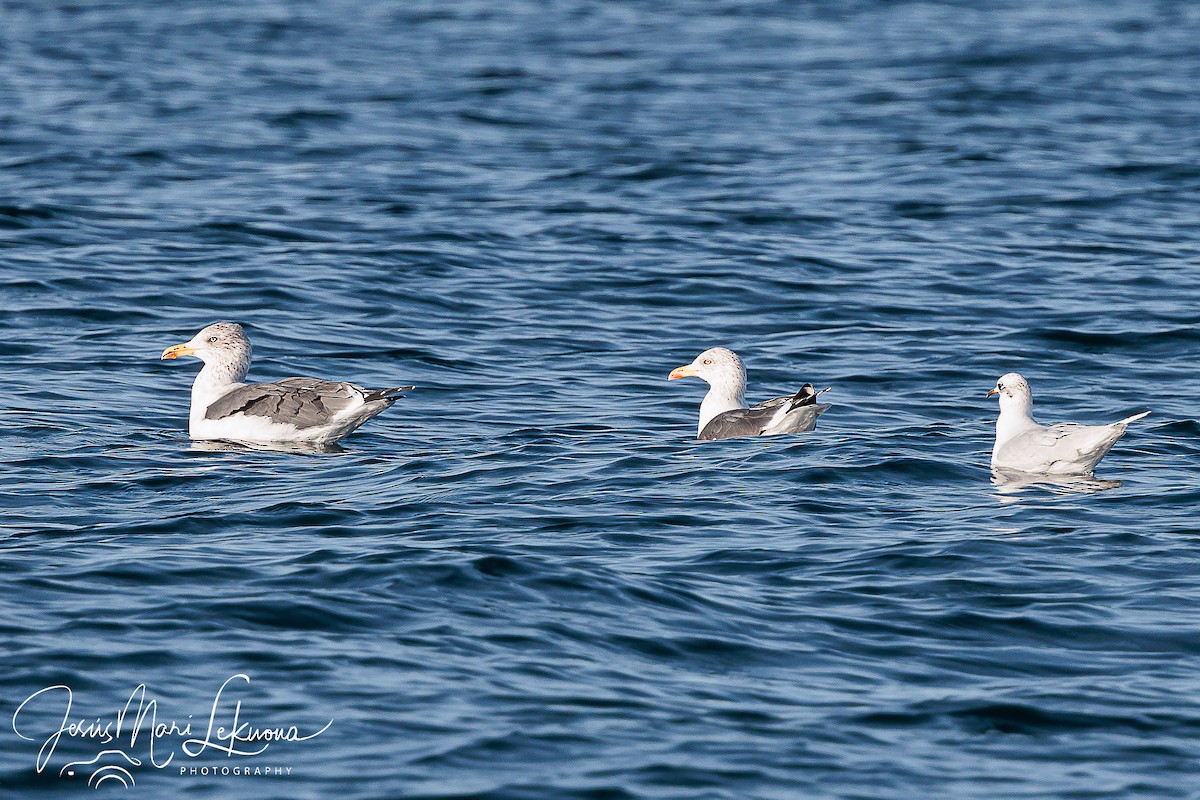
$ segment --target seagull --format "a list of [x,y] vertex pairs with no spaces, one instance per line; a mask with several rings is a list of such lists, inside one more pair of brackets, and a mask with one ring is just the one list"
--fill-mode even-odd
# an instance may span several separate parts
[[243,383],[251,362],[251,345],[240,324],[219,321],[204,328],[188,342],[167,348],[161,355],[161,361],[186,356],[194,356],[205,362],[192,387],[189,432],[191,439],[248,442],[302,443],[328,445],[338,441],[393,404],[409,386],[378,390],[368,390],[351,383],[326,381],[313,378],[288,378],[277,382],[250,384]]
[[1028,381],[1018,373],[1008,373],[999,378],[994,388],[988,391],[986,396],[999,395],[1000,411],[996,426],[996,435],[991,464],[994,469],[1028,473],[1041,473],[1065,475],[1088,475],[1122,435],[1129,424],[1150,414],[1146,411],[1107,425],[1085,426],[1072,423],[1063,423],[1047,426],[1039,425],[1030,414],[1033,402]]
[[830,389],[815,391],[812,384],[807,383],[794,395],[778,397],[748,408],[744,398],[746,383],[746,370],[740,358],[732,351],[723,347],[714,347],[698,355],[691,364],[675,368],[667,379],[674,380],[686,377],[698,377],[709,383],[710,388],[701,404],[698,425],[698,439],[714,440],[743,436],[770,435],[810,431],[815,428],[817,419],[830,405],[816,405],[818,395]]

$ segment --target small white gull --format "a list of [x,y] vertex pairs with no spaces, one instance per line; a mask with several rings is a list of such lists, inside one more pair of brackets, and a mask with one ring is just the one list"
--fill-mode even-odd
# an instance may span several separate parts
[[1041,473],[1065,475],[1089,475],[1098,463],[1124,433],[1129,424],[1150,414],[1146,411],[1107,425],[1089,426],[1067,423],[1044,426],[1034,421],[1031,412],[1033,402],[1028,380],[1016,373],[1008,373],[999,378],[994,388],[988,391],[986,396],[999,395],[1000,412],[996,424],[996,434],[991,463],[994,469],[1030,473]]
[[288,378],[277,382],[250,384],[243,383],[251,362],[251,345],[241,326],[235,323],[217,322],[204,328],[188,342],[167,348],[161,355],[162,361],[191,355],[205,362],[192,387],[189,429],[191,439],[243,442],[281,442],[326,445],[334,443],[392,405],[410,386],[370,391],[352,383],[327,381],[313,378]]
[[691,364],[675,368],[667,379],[675,380],[685,377],[698,377],[709,383],[710,388],[701,404],[698,425],[698,437],[702,440],[714,440],[743,436],[771,435],[810,431],[815,428],[817,419],[830,405],[816,405],[817,396],[828,389],[814,391],[812,384],[807,383],[794,395],[778,397],[750,407],[745,403],[746,371],[740,358],[732,351],[723,347],[714,347],[698,355]]

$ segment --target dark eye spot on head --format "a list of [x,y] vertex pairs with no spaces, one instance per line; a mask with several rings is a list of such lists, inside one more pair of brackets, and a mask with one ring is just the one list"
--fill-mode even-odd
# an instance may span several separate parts
[[210,343],[215,343],[219,340],[217,336],[213,336],[208,339],[209,344]]
[[711,365],[714,361],[710,358],[703,361],[703,364],[707,365]]

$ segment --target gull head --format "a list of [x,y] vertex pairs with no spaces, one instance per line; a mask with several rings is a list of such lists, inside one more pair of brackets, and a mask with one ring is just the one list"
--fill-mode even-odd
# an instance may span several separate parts
[[1011,406],[1018,406],[1027,407],[1032,405],[1032,398],[1029,384],[1025,378],[1016,372],[1005,374],[998,379],[994,388],[987,392],[986,397],[998,395],[1001,409]]
[[184,356],[195,356],[210,365],[241,370],[243,376],[248,368],[251,355],[251,345],[241,326],[235,323],[225,322],[218,322],[204,328],[188,342],[170,347],[163,351],[160,360],[169,360]]
[[698,377],[707,382],[712,386],[735,387],[744,389],[746,378],[746,371],[740,358],[731,350],[721,347],[716,347],[707,350],[696,357],[692,363],[672,370],[668,379],[675,380],[687,377]]

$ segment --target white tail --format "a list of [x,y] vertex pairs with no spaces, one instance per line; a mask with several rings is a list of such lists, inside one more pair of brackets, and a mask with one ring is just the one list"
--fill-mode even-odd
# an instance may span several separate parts
[[1150,415],[1151,411],[1146,411],[1121,420],[1115,424],[1122,425],[1126,425]]

